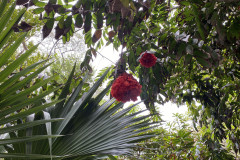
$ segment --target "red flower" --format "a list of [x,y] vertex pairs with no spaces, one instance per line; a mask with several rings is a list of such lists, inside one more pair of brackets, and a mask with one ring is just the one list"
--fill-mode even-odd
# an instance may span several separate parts
[[147,68],[149,68],[155,65],[157,60],[157,57],[153,54],[145,52],[141,53],[141,54],[139,62],[141,63],[141,65]]
[[136,79],[135,80],[131,74],[124,73],[118,77],[113,83],[111,90],[111,95],[119,101],[123,102],[124,103],[131,100],[136,101],[138,96],[140,95],[142,86],[140,85]]

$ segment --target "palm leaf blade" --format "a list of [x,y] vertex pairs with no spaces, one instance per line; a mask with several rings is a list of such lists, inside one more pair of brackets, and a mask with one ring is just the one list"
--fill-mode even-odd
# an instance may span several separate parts
[[4,70],[0,72],[0,82],[1,82],[6,78],[21,64],[29,57],[27,56],[30,56],[33,51],[37,49],[36,48],[39,46],[37,45],[34,46],[27,51],[12,63],[5,69]]
[[64,119],[58,118],[54,118],[56,119],[46,120],[40,120],[26,123],[17,125],[16,126],[12,126],[7,128],[1,128],[0,130],[0,134],[2,134],[12,132],[18,130],[29,128],[37,125],[44,124],[48,122],[54,122],[59,121]]
[[9,47],[3,54],[2,52],[2,56],[0,58],[0,67],[2,67],[14,53],[24,39],[26,37],[27,33],[25,33],[17,39],[14,44]]

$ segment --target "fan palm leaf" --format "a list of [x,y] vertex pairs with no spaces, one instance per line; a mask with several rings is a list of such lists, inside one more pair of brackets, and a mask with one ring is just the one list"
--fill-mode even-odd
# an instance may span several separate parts
[[[46,111],[51,115],[65,119],[52,124],[54,135],[65,135],[57,138],[53,138],[51,146],[50,144],[49,146],[47,141],[42,141],[32,142],[33,146],[35,146],[32,151],[33,154],[42,154],[46,155],[51,153],[48,152],[51,150],[53,155],[61,156],[61,159],[95,159],[105,155],[117,155],[130,154],[132,149],[136,144],[138,142],[144,139],[153,137],[153,135],[144,134],[144,132],[156,126],[152,123],[148,120],[150,115],[145,115],[139,116],[143,111],[131,114],[128,114],[135,105],[123,109],[123,102],[113,106],[115,99],[112,99],[100,105],[99,104],[111,86],[106,87],[99,95],[94,98],[92,97],[104,79],[104,78],[108,72],[107,70],[102,77],[94,84],[88,92],[84,93],[82,97],[77,98],[86,79],[83,79],[68,99],[67,98],[67,94],[62,93],[64,92],[68,92],[70,85],[66,85],[71,81],[74,69],[73,69],[60,97],[65,99]],[[47,131],[43,128],[39,129],[40,126],[35,126],[34,129],[35,134],[46,134]],[[51,147],[51,149],[47,148]]]

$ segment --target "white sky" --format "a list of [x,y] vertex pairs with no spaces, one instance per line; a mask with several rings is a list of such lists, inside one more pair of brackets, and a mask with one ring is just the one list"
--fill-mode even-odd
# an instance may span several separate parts
[[[162,118],[166,123],[174,121],[175,118],[173,116],[174,113],[179,113],[184,114],[187,112],[187,108],[185,105],[178,108],[176,104],[169,102],[164,105],[158,105],[160,114],[162,115]],[[101,50],[100,53],[111,60],[112,61],[116,63],[118,61],[119,57],[119,52],[118,52],[115,50],[114,50],[112,45],[109,45]],[[100,55],[99,53],[95,59],[94,58],[93,65],[94,69],[98,70],[98,71],[113,64],[113,63],[108,60]],[[140,106],[144,109],[146,109],[143,103],[141,103]],[[135,103],[133,102],[129,102],[125,104],[128,105]],[[138,98],[139,100],[140,102],[140,98]]]

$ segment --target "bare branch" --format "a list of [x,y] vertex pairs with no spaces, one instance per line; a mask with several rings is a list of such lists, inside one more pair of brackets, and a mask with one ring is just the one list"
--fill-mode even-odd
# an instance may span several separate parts
[[101,55],[101,56],[109,61],[115,65],[117,64],[111,60],[100,53],[101,52],[96,51],[97,53]]
[[25,40],[22,42],[24,50],[27,51],[28,50]]

